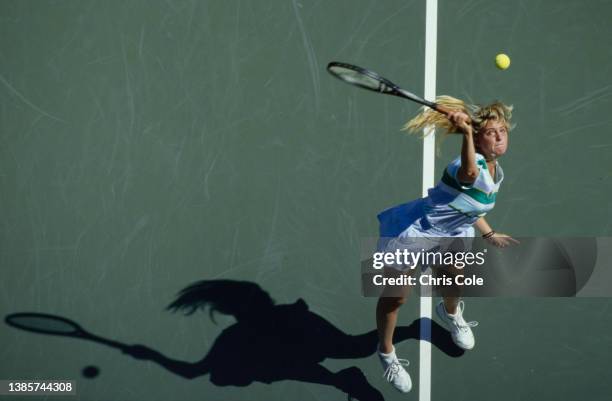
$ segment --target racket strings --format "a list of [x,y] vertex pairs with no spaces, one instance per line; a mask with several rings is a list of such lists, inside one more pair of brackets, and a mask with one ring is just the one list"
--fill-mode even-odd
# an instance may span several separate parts
[[48,333],[61,334],[71,334],[78,330],[78,328],[68,322],[54,318],[34,316],[15,316],[8,319],[8,322],[14,326],[25,330]]
[[357,85],[374,91],[383,92],[387,90],[388,86],[381,79],[377,79],[363,72],[339,65],[329,66],[329,71],[338,78],[350,84]]

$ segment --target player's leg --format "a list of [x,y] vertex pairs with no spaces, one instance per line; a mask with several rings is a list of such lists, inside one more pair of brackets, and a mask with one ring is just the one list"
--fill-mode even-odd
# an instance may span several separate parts
[[[382,294],[378,300],[376,311],[376,319],[379,341],[379,352],[388,353],[393,350],[393,336],[397,323],[397,318],[400,307],[405,303],[410,291],[410,286],[400,286],[396,287],[385,287]],[[390,268],[384,268],[385,277],[399,277],[402,273],[396,269]]]
[[376,310],[376,316],[379,344],[379,352],[388,353],[393,350],[393,335],[397,322],[397,316],[400,308],[406,301],[406,297],[379,297]]
[[[397,318],[400,307],[404,304],[409,293],[409,286],[400,286],[402,287],[385,288],[381,296],[378,301],[376,311],[376,318],[379,341],[378,351],[377,353],[383,368],[385,378],[398,390],[402,392],[407,392],[411,390],[412,386],[412,382],[410,377],[404,367],[408,365],[408,361],[397,357],[393,343],[393,336],[397,323]],[[385,276],[388,277],[398,276],[402,273],[394,269],[389,268],[385,268]]]
[[461,299],[461,288],[455,284],[454,280],[456,276],[460,271],[453,266],[434,269],[436,276],[440,277],[444,275],[452,280],[452,284],[439,287],[439,292],[443,299],[443,304],[446,312],[450,314],[455,314]]

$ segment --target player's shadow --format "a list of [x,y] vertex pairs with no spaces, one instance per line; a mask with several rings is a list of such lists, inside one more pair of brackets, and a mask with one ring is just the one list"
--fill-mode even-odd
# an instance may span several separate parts
[[[369,357],[375,353],[378,341],[376,330],[356,335],[347,334],[320,316],[310,311],[305,301],[300,299],[291,304],[277,305],[259,285],[251,282],[227,280],[207,280],[197,282],[183,289],[167,309],[174,311],[182,311],[189,316],[199,309],[208,308],[212,319],[215,312],[235,316],[236,322],[222,331],[205,357],[193,363],[171,359],[148,347],[141,345],[130,346],[124,351],[137,359],[150,360],[178,375],[190,379],[209,374],[212,383],[221,386],[246,386],[255,381],[269,383],[284,380],[293,380],[332,386],[359,400],[383,400],[383,395],[369,383],[361,370],[354,366],[334,373],[320,364],[327,358],[353,359]],[[464,352],[453,343],[448,332],[431,320],[431,338],[425,338],[451,357],[461,356]],[[395,342],[419,338],[421,318],[408,326],[398,326],[395,335]]]
[[[364,358],[375,354],[378,343],[376,329],[357,335],[347,334],[320,316],[310,311],[305,301],[299,298],[295,303],[278,305],[259,285],[251,282],[227,280],[205,280],[194,283],[182,290],[167,309],[191,315],[198,310],[207,310],[214,322],[214,312],[232,316],[237,320],[220,333],[206,355],[197,362],[187,362],[169,358],[158,351],[144,345],[130,345],[88,333],[75,322],[60,316],[34,313],[8,315],[5,321],[13,327],[43,334],[61,335],[85,339],[116,348],[138,359],[152,361],[183,378],[192,379],[208,374],[212,383],[221,386],[246,386],[255,381],[269,383],[284,380],[293,380],[332,386],[344,392],[351,398],[363,401],[383,401],[383,395],[370,384],[361,370],[354,366],[333,373],[321,364],[326,358],[351,359]],[[448,332],[432,320],[427,322],[431,324],[431,333],[424,340],[429,341],[451,357],[461,356],[464,352],[453,343]],[[396,343],[409,339],[419,339],[420,325],[425,319],[418,319],[408,326],[397,327],[394,339]]]

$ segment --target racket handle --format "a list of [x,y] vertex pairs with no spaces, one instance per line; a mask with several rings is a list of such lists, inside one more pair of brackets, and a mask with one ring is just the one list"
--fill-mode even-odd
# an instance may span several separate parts
[[[452,112],[457,111],[442,105],[436,104],[435,103],[433,109],[440,113],[441,113],[447,116]],[[472,121],[468,113],[468,119],[467,123],[471,125],[472,123]]]
[[434,104],[434,105],[433,109],[440,113],[441,113],[448,116],[453,110],[444,106],[438,104]]

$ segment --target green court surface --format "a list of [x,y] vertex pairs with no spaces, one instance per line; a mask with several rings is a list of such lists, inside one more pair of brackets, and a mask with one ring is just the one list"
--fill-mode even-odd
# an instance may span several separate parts
[[[609,361],[612,355],[612,301],[608,298],[467,298],[466,318],[478,321],[475,350],[463,353],[452,346],[448,334],[433,322],[431,370],[419,373],[419,298],[413,296],[400,312],[397,353],[408,360],[415,387],[410,394],[400,394],[385,382],[375,352],[375,299],[362,297],[359,271],[361,239],[377,235],[377,212],[420,196],[423,159],[421,141],[399,130],[419,108],[413,103],[352,88],[334,79],[324,69],[329,61],[340,60],[371,68],[419,94],[423,92],[425,37],[425,1],[70,1],[2,1],[0,12],[0,317],[19,312],[49,313],[73,320],[92,333],[125,344],[144,344],[155,361],[139,360],[113,347],[79,339],[30,333],[0,324],[0,380],[75,380],[77,395],[47,397],[56,400],[304,400],[345,400],[349,391],[362,400],[419,400],[419,374],[431,377],[430,400],[610,400]],[[517,236],[610,236],[612,232],[612,151],[611,1],[438,1],[436,92],[483,104],[497,98],[515,106],[509,153],[501,160],[506,177],[489,221],[497,230]],[[205,279],[211,284],[192,291],[184,306],[214,300],[219,310],[212,321],[207,310],[187,315],[166,309],[182,289]],[[440,143],[435,176],[458,154],[460,141],[455,136]],[[509,53],[513,63],[506,72],[494,68],[494,56]],[[0,395],[0,400],[38,399],[19,395]],[[87,366],[98,368],[94,375],[83,372]]]

